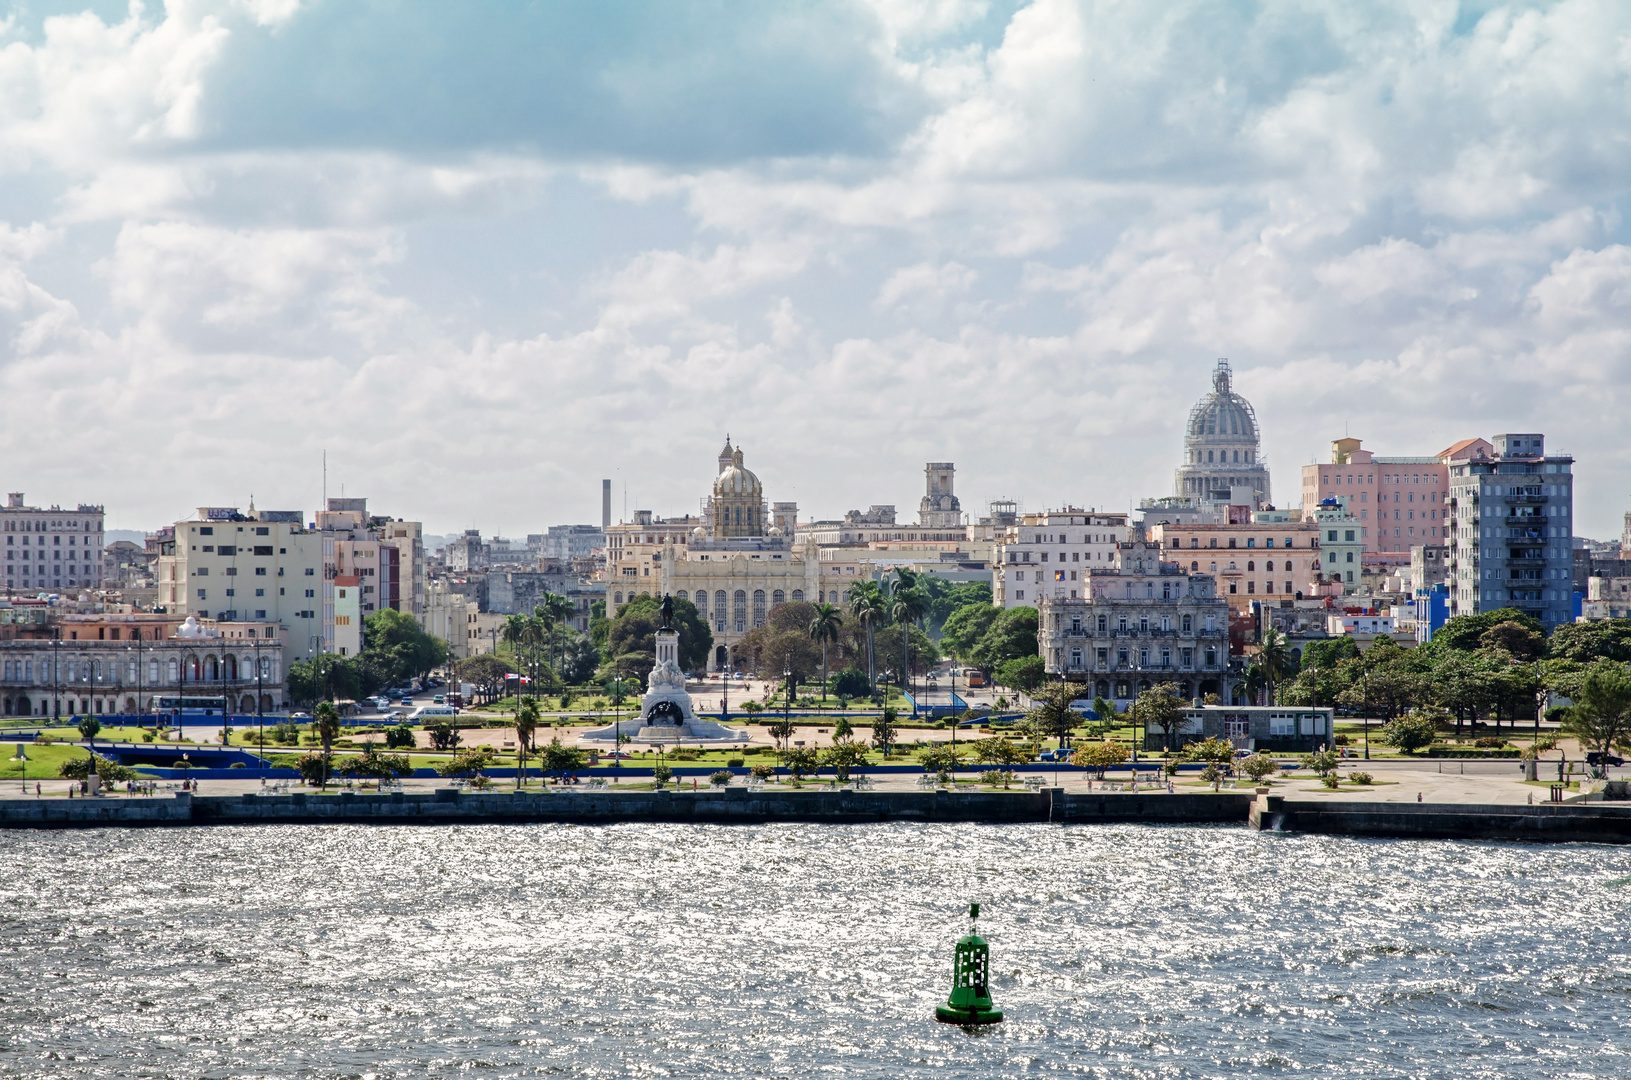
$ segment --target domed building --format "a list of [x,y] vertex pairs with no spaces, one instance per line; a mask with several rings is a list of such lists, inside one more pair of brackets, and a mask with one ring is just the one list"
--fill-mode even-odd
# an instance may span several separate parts
[[719,457],[719,472],[713,484],[710,517],[713,526],[712,535],[719,538],[756,537],[765,535],[766,511],[762,484],[756,474],[744,466],[743,450],[731,447],[729,437]]
[[1219,359],[1213,377],[1213,392],[1201,399],[1190,411],[1185,440],[1185,461],[1175,472],[1175,496],[1196,502],[1237,503],[1239,488],[1251,489],[1254,508],[1271,503],[1270,475],[1261,455],[1260,434],[1253,406],[1231,388],[1232,372],[1227,359]]

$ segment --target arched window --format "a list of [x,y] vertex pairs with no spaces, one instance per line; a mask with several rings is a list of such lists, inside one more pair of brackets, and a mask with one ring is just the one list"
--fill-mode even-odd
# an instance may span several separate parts
[[762,590],[755,590],[753,594],[753,626],[757,628],[764,625],[766,610],[766,593]]
[[782,605],[785,601],[785,593],[781,590],[774,590],[771,595],[771,604],[773,608]]
[[688,595],[686,590],[679,590],[676,595],[676,600],[684,601],[688,599]]
[[724,632],[727,624],[727,593],[723,590],[717,590],[714,594],[714,619],[716,632]]
[[736,632],[741,633],[746,632],[747,612],[747,593],[743,590],[735,590],[733,600],[733,620]]
[[1198,562],[1192,560],[1191,567],[1191,572],[1198,572]]
[[1247,571],[1255,571],[1255,563],[1249,560],[1246,567]]
[[614,605],[621,605],[623,601],[623,594],[619,591],[614,593]]
[[792,594],[792,599],[795,601],[801,601],[805,598],[802,590],[794,590]]

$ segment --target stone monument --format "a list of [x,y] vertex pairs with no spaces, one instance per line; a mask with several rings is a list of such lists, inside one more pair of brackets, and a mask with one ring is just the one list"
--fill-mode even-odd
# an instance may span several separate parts
[[665,595],[661,606],[661,623],[655,634],[655,664],[647,680],[647,689],[641,700],[638,717],[585,733],[582,740],[615,740],[620,734],[631,741],[674,744],[689,742],[747,742],[751,736],[747,731],[695,716],[691,698],[685,687],[685,676],[679,665],[679,633],[672,627],[673,605],[671,597]]

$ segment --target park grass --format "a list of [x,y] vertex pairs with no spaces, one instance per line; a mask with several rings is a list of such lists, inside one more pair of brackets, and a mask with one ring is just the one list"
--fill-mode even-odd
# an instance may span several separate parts
[[27,744],[28,759],[26,763],[17,761],[6,755],[0,755],[0,780],[37,779],[57,778],[61,764],[71,759],[81,759],[88,756],[88,751],[80,747],[60,744]]

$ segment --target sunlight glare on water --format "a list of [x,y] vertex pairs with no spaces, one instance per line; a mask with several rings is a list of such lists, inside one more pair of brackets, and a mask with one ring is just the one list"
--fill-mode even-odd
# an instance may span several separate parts
[[[358,827],[324,826],[4,833],[0,1074],[19,1077],[958,1076],[1228,1077],[1304,1073],[1340,1077],[1631,1076],[1630,850],[1596,847],[1376,841],[1260,834],[1237,828],[895,825]],[[993,996],[1009,1022],[976,1035],[932,1022],[970,899],[982,902],[981,932],[992,944]]]

